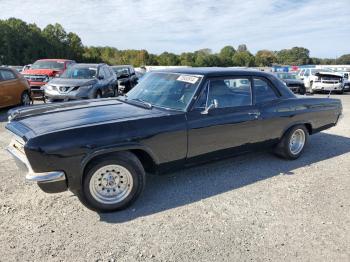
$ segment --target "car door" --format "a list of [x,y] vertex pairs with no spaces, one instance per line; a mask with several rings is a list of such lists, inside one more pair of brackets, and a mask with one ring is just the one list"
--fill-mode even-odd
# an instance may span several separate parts
[[275,142],[280,136],[284,129],[290,121],[290,118],[294,115],[288,101],[283,100],[281,95],[278,90],[267,78],[263,77],[254,76],[252,79],[253,86],[254,102],[260,113],[261,131],[261,135],[260,139],[265,142],[266,146],[270,144]]
[[15,105],[20,103],[21,95],[22,93],[21,84],[16,74],[9,69],[0,69],[0,107],[7,107],[5,106]]
[[[199,96],[191,111],[187,112],[188,130],[188,152],[187,157],[189,160],[194,159],[202,160],[208,157],[221,157],[235,153],[250,150],[261,138],[260,113],[257,107],[253,105],[252,94],[252,86],[250,77],[241,76],[238,77],[214,78],[209,80]],[[207,112],[204,110],[211,105],[215,105]]]

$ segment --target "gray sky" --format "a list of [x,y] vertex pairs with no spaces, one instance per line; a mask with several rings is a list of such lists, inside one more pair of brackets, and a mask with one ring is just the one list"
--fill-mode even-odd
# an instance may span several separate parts
[[215,52],[225,45],[232,45],[236,47],[242,43],[247,44],[249,50],[254,53],[261,49],[278,50],[295,46],[302,46],[308,48],[311,52],[311,56],[322,57],[335,57],[350,52],[350,0],[329,1],[325,0],[223,0],[74,0],[32,0],[0,0],[0,19],[5,19],[11,17],[19,18],[27,22],[33,22],[42,28],[48,24],[57,22],[63,25],[66,30],[77,33],[82,39],[84,45],[111,46],[121,49],[144,49],[157,54],[166,51],[178,53],[197,50],[203,48],[210,48]]

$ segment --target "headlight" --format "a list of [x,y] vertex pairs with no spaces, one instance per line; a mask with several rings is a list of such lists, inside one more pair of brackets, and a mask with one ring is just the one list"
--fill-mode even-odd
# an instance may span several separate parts
[[92,89],[94,87],[92,85],[89,85],[85,86],[81,86],[77,89],[80,90],[84,90],[85,91],[89,89]]
[[42,88],[44,88],[44,90],[48,90],[49,91],[53,90],[53,87],[50,85],[46,85]]

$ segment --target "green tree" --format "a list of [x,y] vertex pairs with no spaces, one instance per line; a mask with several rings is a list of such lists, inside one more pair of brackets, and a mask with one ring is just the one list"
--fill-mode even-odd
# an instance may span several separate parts
[[225,46],[220,50],[219,57],[221,62],[221,66],[225,66],[227,67],[232,66],[234,65],[233,60],[234,54],[235,56],[236,50],[231,46]]
[[163,52],[163,53],[159,55],[157,60],[159,65],[168,66],[175,66],[179,64],[179,60],[176,54],[171,53],[167,52]]
[[344,64],[349,65],[350,63],[350,54],[346,54],[341,56],[336,60],[338,64],[342,64],[346,65]]
[[277,58],[274,52],[269,50],[261,50],[257,52],[255,56],[255,62],[257,66],[272,66],[277,60]]
[[235,66],[239,66],[250,67],[255,65],[255,60],[253,55],[248,51],[243,51],[239,52],[236,52],[234,56],[233,57],[233,63]]
[[277,60],[280,64],[291,65],[303,65],[308,64],[312,61],[310,61],[309,53],[310,53],[308,49],[301,47],[294,47],[290,49],[284,49],[278,52],[277,53]]

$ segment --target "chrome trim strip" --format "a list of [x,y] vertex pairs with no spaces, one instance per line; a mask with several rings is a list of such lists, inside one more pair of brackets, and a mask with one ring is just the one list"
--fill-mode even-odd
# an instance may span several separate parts
[[62,181],[66,180],[66,176],[64,172],[62,171],[55,171],[40,173],[34,173],[25,155],[20,154],[14,147],[10,146],[9,145],[6,149],[15,159],[16,160],[22,163],[26,168],[28,172],[26,175],[25,179],[28,181],[33,182],[40,182],[45,183]]
[[29,173],[26,175],[26,179],[27,181],[36,182],[46,183],[53,182],[64,181],[66,180],[66,176],[64,172],[60,171],[51,171],[53,172],[37,173]]

